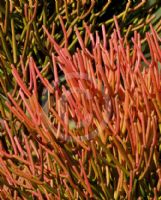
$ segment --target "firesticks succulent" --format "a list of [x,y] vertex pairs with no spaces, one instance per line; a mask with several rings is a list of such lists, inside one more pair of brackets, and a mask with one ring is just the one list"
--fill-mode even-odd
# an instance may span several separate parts
[[[115,28],[108,42],[106,36],[105,26],[102,26],[102,35],[92,34],[89,27],[85,24],[86,38],[82,38],[77,28],[75,30],[80,46],[73,54],[69,54],[67,37],[65,37],[65,47],[63,48],[55,41],[44,25],[43,28],[49,40],[55,51],[52,55],[52,64],[54,78],[52,83],[43,77],[32,57],[29,58],[25,68],[22,59],[19,71],[12,65],[12,72],[16,84],[14,91],[6,93],[7,101],[1,103],[1,111],[3,115],[3,136],[6,142],[0,144],[0,194],[1,198],[14,199],[89,199],[159,199],[161,195],[161,149],[160,145],[161,123],[161,74],[158,66],[161,61],[161,50],[160,46],[161,40],[154,29],[150,26],[151,32],[146,32],[146,39],[151,57],[147,60],[143,54],[140,35],[135,31],[132,41],[132,46],[127,42],[126,38],[121,36],[116,18],[114,16]],[[48,91],[47,101],[48,105],[48,112],[44,111],[39,101],[37,86],[40,81]],[[85,40],[89,40],[89,50],[85,45]],[[3,110],[3,106],[7,106],[8,110]],[[57,74],[61,71],[61,77]],[[63,76],[65,81],[61,83]]]

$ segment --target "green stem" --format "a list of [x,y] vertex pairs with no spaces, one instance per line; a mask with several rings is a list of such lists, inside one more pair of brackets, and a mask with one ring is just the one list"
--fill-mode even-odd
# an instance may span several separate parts
[[14,20],[15,19],[11,18],[11,23],[12,37],[12,42],[13,54],[13,58],[14,64],[17,63],[17,48],[15,34],[14,24]]
[[6,0],[6,4],[5,15],[4,30],[5,35],[6,34],[8,29],[8,25],[9,13],[9,0]]
[[11,53],[10,55],[10,51],[7,45],[7,43],[4,36],[1,26],[0,27],[0,36],[2,44],[2,47],[5,53],[8,60],[12,63],[13,63]]

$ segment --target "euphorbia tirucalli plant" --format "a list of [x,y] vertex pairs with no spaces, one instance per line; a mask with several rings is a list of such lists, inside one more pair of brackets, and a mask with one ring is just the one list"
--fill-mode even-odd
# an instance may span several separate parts
[[[67,50],[68,44],[67,37],[65,37],[65,48],[60,47],[51,36],[45,27],[43,28],[51,44],[56,51],[52,53],[53,71],[53,83],[49,82],[38,69],[32,57],[28,58],[28,63],[25,68],[22,60],[21,65],[21,71],[18,72],[15,66],[11,66],[16,85],[14,91],[5,93],[8,99],[5,104],[10,111],[3,111],[3,136],[7,144],[2,143],[0,148],[1,160],[0,170],[1,176],[0,182],[1,198],[15,199],[19,198],[28,199],[127,199],[159,199],[161,192],[160,142],[161,122],[161,74],[158,66],[161,61],[161,50],[160,45],[161,39],[152,27],[150,32],[145,35],[151,57],[147,60],[142,51],[141,38],[136,31],[132,40],[134,46],[130,46],[127,40],[121,36],[116,18],[114,18],[116,28],[113,32],[109,41],[107,41],[105,27],[102,25],[102,34],[91,34],[90,29],[85,23],[86,37],[90,42],[91,48],[87,49],[77,27],[75,31],[80,45],[72,56]],[[41,82],[46,90],[48,110],[44,110],[39,101],[38,86]],[[61,69],[61,77],[57,74]],[[63,75],[65,81],[61,83]]]

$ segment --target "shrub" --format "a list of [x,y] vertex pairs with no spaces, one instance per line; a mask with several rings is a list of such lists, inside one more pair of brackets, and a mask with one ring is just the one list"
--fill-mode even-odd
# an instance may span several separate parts
[[[139,199],[153,198],[158,199],[161,195],[160,143],[161,121],[161,99],[160,95],[161,87],[161,77],[159,65],[161,61],[160,38],[151,25],[151,32],[146,32],[146,41],[150,55],[149,60],[143,55],[140,35],[136,32],[131,40],[133,45],[121,36],[116,18],[114,16],[115,28],[108,42],[105,29],[103,25],[101,39],[98,33],[92,34],[89,27],[85,24],[86,38],[81,38],[79,30],[75,28],[80,47],[72,55],[68,50],[68,42],[65,36],[66,47],[62,47],[55,41],[44,26],[43,28],[56,53],[52,53],[52,66],[54,79],[50,82],[37,67],[34,59],[30,57],[25,67],[22,61],[19,71],[12,64],[12,73],[14,77],[15,87],[13,91],[6,92],[7,101],[1,101],[1,112],[3,116],[2,124],[3,128],[3,140],[0,147],[1,198],[16,199],[20,198],[27,199]],[[43,96],[39,97],[37,86],[40,81],[43,85],[43,94],[47,102],[42,106]],[[84,45],[87,38],[90,42],[89,49]]]

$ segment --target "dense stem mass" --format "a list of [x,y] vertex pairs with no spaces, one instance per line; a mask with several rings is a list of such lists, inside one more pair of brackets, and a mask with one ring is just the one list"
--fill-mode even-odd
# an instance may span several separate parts
[[[48,81],[39,70],[31,56],[25,69],[21,63],[21,74],[12,64],[12,73],[18,86],[14,93],[8,92],[6,105],[11,111],[4,111],[3,137],[5,137],[7,144],[0,143],[0,169],[1,179],[4,184],[0,188],[2,197],[8,193],[8,198],[12,198],[13,190],[15,196],[21,195],[19,190],[23,193],[23,197],[29,196],[41,199],[119,199],[133,199],[144,197],[144,192],[155,199],[161,195],[160,181],[161,177],[160,168],[160,151],[161,111],[161,78],[160,69],[161,57],[160,38],[151,25],[151,32],[146,33],[146,40],[150,54],[149,59],[143,54],[140,35],[136,32],[131,40],[133,44],[127,42],[126,37],[121,36],[116,17],[114,17],[115,28],[109,40],[107,42],[105,27],[102,25],[102,34],[96,33],[92,34],[89,27],[85,24],[85,38],[81,37],[79,30],[75,26],[75,30],[80,46],[72,55],[68,50],[68,44],[67,37],[65,37],[65,48],[59,45],[44,26],[42,26],[54,50],[51,57],[53,65],[53,81]],[[44,87],[41,99],[45,98],[45,103],[41,105],[37,88],[40,81]],[[89,48],[85,46],[85,41],[89,41]],[[26,82],[26,71],[29,71],[29,76]],[[67,33],[64,26],[64,35]],[[63,19],[61,22],[63,27]]]

